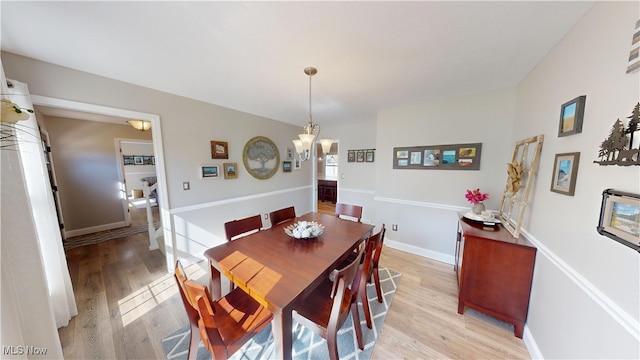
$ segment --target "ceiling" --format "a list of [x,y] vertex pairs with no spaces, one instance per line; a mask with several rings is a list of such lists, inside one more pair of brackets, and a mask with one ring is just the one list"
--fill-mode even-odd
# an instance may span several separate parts
[[516,86],[596,2],[562,2],[540,1],[482,2],[478,1],[350,2],[26,2],[1,1],[1,50],[63,66],[301,126],[309,120],[309,77],[302,71],[309,65],[319,69],[311,83],[313,120],[321,124],[374,120],[380,109]]

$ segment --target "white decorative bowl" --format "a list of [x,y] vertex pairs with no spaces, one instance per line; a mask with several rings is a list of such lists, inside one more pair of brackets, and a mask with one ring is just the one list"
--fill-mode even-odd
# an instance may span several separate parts
[[313,221],[300,221],[295,223],[284,228],[285,233],[290,236],[297,239],[312,239],[316,238],[322,234],[324,230],[324,226],[323,225]]

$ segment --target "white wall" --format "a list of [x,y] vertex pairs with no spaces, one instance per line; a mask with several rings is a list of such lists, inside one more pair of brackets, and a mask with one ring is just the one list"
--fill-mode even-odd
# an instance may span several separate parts
[[[398,225],[398,231],[387,231],[387,237],[395,246],[452,264],[456,237],[457,212],[467,209],[470,205],[465,198],[466,190],[478,188],[491,195],[485,203],[488,209],[498,210],[506,179],[506,163],[510,162],[513,149],[513,142],[510,136],[514,114],[516,90],[512,88],[492,92],[384,110],[378,112],[377,131],[375,181],[375,199],[376,223],[385,223],[389,229],[393,223]],[[393,169],[393,147],[456,144],[460,143],[482,143],[482,149],[480,170],[435,170]]]
[[[597,233],[602,193],[607,187],[640,194],[640,167],[602,166],[593,163],[598,157],[599,146],[607,136],[616,118],[625,121],[640,98],[639,74],[625,74],[634,26],[640,14],[639,2],[603,2],[597,4],[527,77],[518,88],[514,133],[514,139],[539,132],[545,135],[538,177],[525,227],[539,249],[536,265],[528,322],[529,329],[544,358],[640,358],[639,326],[640,314],[640,257],[637,252]],[[567,196],[549,191],[555,153],[581,152],[575,196]],[[586,106],[582,133],[561,138],[557,136],[561,104],[581,95],[586,95]]]

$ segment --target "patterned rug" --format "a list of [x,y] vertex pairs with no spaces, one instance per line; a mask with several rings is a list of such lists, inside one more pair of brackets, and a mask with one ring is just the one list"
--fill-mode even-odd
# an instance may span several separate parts
[[[65,250],[76,248],[81,246],[90,245],[113,239],[121,238],[148,231],[148,225],[143,225],[126,227],[89,234],[68,238],[64,240],[63,244]],[[160,227],[160,221],[154,222],[154,229]]]
[[[377,338],[380,332],[388,310],[401,278],[401,274],[385,268],[380,268],[380,278],[383,295],[383,303],[378,303],[374,285],[368,283],[366,287],[374,325],[372,330],[367,328],[361,304],[359,305],[364,347],[363,352],[358,348],[352,320],[348,319],[338,333],[338,352],[341,359],[348,359],[361,360],[370,358]],[[328,359],[329,355],[326,341],[294,321],[293,330],[293,356],[294,360],[311,359]],[[273,337],[270,324],[229,359],[236,360],[275,359]],[[187,359],[187,352],[189,344],[189,326],[188,324],[162,340],[162,346],[167,360],[180,360]],[[211,355],[200,342],[197,359],[211,359]]]

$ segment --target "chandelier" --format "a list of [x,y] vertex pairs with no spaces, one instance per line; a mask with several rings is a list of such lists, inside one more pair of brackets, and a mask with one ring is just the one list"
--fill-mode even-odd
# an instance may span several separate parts
[[[296,149],[296,151],[299,155],[302,162],[311,159],[311,149],[320,132],[320,126],[312,121],[312,115],[311,86],[311,77],[317,73],[317,69],[313,67],[306,67],[303,72],[309,76],[309,122],[303,127],[304,133],[298,135],[299,139],[292,140]],[[328,153],[333,142],[331,139],[322,139],[318,140],[321,144],[323,152]]]

